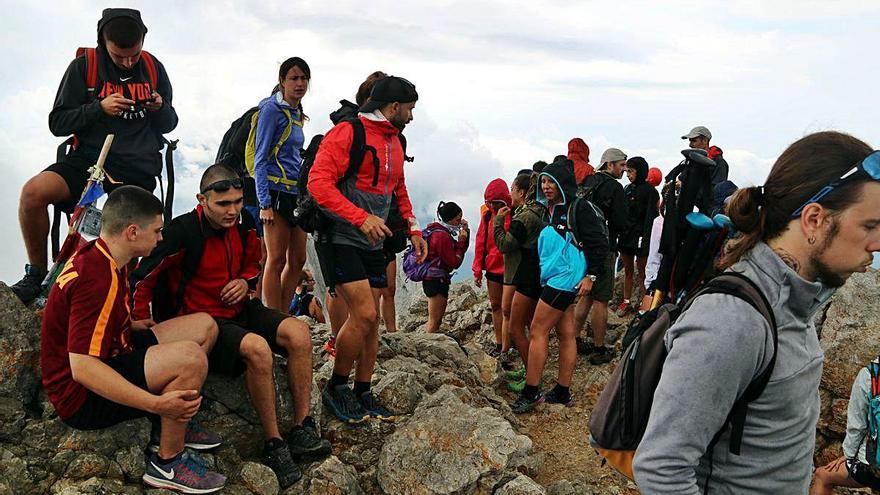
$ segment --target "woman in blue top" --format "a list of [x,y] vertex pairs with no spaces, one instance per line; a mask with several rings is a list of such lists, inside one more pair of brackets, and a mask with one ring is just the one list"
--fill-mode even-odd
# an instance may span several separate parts
[[263,225],[266,257],[262,283],[263,299],[266,306],[281,311],[287,311],[306,259],[306,233],[295,224],[293,215],[298,191],[297,185],[302,159],[300,152],[304,143],[303,124],[306,119],[301,102],[307,91],[310,79],[310,68],[304,60],[298,57],[291,57],[282,63],[279,72],[279,80],[272,95],[260,102],[256,127],[254,169],[255,186],[260,210],[259,217]]
[[[578,201],[574,219],[570,207],[575,201],[577,186],[572,162],[563,157],[545,167],[539,176],[540,187],[537,192],[538,201],[547,208],[551,222],[541,232],[538,239],[538,251],[540,270],[541,295],[530,325],[529,345],[525,385],[519,397],[511,406],[514,413],[522,413],[545,401],[569,406],[574,403],[569,389],[577,355],[575,339],[577,332],[574,322],[574,301],[590,292],[598,270],[603,264],[597,261],[608,252],[608,238],[597,209],[586,200]],[[555,327],[559,341],[559,368],[556,386],[545,395],[540,392],[540,384],[549,349],[549,330]],[[576,240],[571,230],[575,227],[582,237]]]

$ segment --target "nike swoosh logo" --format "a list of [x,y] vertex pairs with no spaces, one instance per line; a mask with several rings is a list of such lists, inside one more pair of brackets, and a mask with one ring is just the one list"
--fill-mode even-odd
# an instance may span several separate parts
[[121,83],[122,82],[125,82],[131,79],[132,79],[133,76],[130,76],[126,78],[120,78]]
[[162,469],[155,463],[151,461],[152,466],[164,476],[169,479],[173,479],[174,477],[174,472],[173,467],[170,471],[166,471]]

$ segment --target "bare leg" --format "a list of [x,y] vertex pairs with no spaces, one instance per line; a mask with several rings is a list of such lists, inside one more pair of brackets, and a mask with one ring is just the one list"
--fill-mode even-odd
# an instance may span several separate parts
[[595,301],[593,305],[594,306],[591,317],[591,324],[593,335],[593,344],[597,347],[603,347],[605,344],[605,336],[607,329],[608,306],[608,302]]
[[574,305],[571,305],[563,314],[561,318],[556,325],[557,336],[559,340],[559,354],[558,363],[559,369],[557,382],[564,387],[570,387],[571,381],[574,371],[577,357],[576,340],[575,340],[577,333],[574,323]]
[[[144,364],[145,377],[150,391],[157,394],[180,390],[200,390],[207,375],[208,364],[207,357],[199,345],[191,341],[180,341],[152,346],[146,352]],[[184,449],[186,423],[169,417],[161,417],[161,430],[159,456],[165,459],[172,459]]]
[[366,348],[370,340],[374,342],[373,346],[378,350],[378,343],[377,336],[373,333],[378,331],[378,318],[375,301],[368,281],[365,279],[338,285],[336,289],[339,295],[344,299],[349,311],[349,316],[338,332],[336,343],[337,354],[334,365],[334,373],[338,375],[349,376],[354,365],[355,360],[359,359],[358,374],[362,376],[367,374],[371,377],[375,360],[375,354],[364,353],[363,357],[358,359]]
[[381,290],[381,312],[387,332],[397,332],[396,317],[396,310],[395,303],[397,267],[396,258],[388,263],[386,270],[387,287]]
[[276,212],[272,223],[264,224],[264,239],[267,250],[267,256],[265,268],[263,274],[263,299],[266,307],[287,313],[288,307],[284,307],[282,291],[282,277],[287,261],[287,253],[291,229],[287,221]]
[[439,330],[447,305],[448,299],[441,295],[437,295],[428,298],[428,314],[427,333],[435,333]]
[[312,358],[310,332],[307,324],[295,318],[286,318],[279,327],[276,342],[288,352],[288,382],[293,400],[295,424],[300,425],[305,417],[309,415],[310,405],[310,394],[312,382]]
[[810,495],[833,495],[835,486],[857,488],[862,486],[850,478],[848,471],[845,465],[845,458],[841,457],[822,467],[816,469],[814,476],[813,485],[810,491]]
[[510,349],[511,339],[509,329],[512,303],[516,287],[511,285],[504,285],[502,292],[502,351],[506,352]]
[[198,344],[206,354],[209,354],[217,339],[218,329],[216,322],[211,316],[205,313],[196,313],[170,319],[156,325],[151,328],[159,343],[163,344],[181,341],[192,341]]
[[626,254],[620,254],[623,261],[625,275],[624,279],[623,300],[630,300],[632,295],[634,271],[634,260],[632,255]]
[[574,322],[577,334],[579,335],[583,330],[591,309],[593,302],[592,297],[581,297],[577,302],[575,306],[574,317]]
[[340,296],[332,297],[328,289],[325,300],[327,305],[330,320],[331,334],[336,337],[349,315],[348,308],[344,299]]
[[280,276],[281,288],[281,301],[284,306],[283,311],[286,313],[292,299],[297,286],[299,283],[303,268],[306,261],[306,244],[307,236],[305,232],[297,226],[291,226],[289,229],[289,235],[286,253],[285,266]]
[[49,218],[47,209],[50,204],[57,204],[70,198],[71,194],[64,179],[57,173],[44,171],[31,178],[22,188],[19,204],[19,222],[29,263],[46,271],[48,265],[47,244],[47,239],[49,232]]
[[636,257],[637,272],[635,280],[635,286],[636,290],[640,292],[644,295],[646,292],[644,289],[645,276],[645,272],[647,261],[647,257],[643,256]]
[[511,339],[522,359],[524,364],[527,364],[529,360],[530,344],[529,340],[525,335],[525,329],[526,321],[531,321],[537,302],[517,292],[513,297],[511,311],[511,315],[509,327],[509,331]]
[[247,333],[240,343],[240,354],[246,365],[245,378],[246,386],[254,408],[258,415],[264,432],[265,439],[282,438],[278,428],[276,410],[276,399],[273,374],[273,354],[268,344],[264,338],[254,333]]
[[503,347],[503,326],[502,299],[503,285],[493,281],[487,280],[487,288],[492,314],[492,320],[495,336],[495,342]]
[[543,301],[539,301],[536,308],[534,317],[530,326],[529,345],[529,357],[526,369],[526,384],[536,386],[540,385],[541,379],[548,354],[549,334],[550,329],[554,327],[560,319],[564,313],[550,306]]

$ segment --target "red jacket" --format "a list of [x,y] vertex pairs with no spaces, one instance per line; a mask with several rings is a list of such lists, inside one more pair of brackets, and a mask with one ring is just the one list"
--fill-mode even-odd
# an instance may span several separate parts
[[358,117],[364,126],[367,146],[375,148],[378,168],[374,162],[373,153],[367,152],[356,177],[337,186],[338,181],[345,175],[349,165],[349,154],[353,139],[353,128],[350,122],[341,122],[328,132],[322,142],[309,174],[308,187],[309,192],[323,209],[335,215],[330,242],[351,245],[369,250],[382,249],[382,242],[371,244],[359,228],[370,214],[387,221],[393,192],[396,196],[401,216],[409,222],[409,235],[422,235],[413,212],[404,179],[404,152],[398,136],[399,130],[386,120],[378,120],[374,114],[362,114]]
[[458,240],[454,240],[450,232],[441,224],[437,222],[433,222],[426,227],[433,230],[436,229],[429,237],[428,242],[428,253],[427,260],[431,260],[436,258],[440,258],[441,266],[448,274],[461,266],[466,251],[469,243],[469,237],[460,234]]
[[[472,266],[472,270],[475,278],[481,276],[483,271],[493,274],[503,276],[504,270],[503,254],[496,247],[492,228],[495,212],[484,204],[481,208],[481,220],[476,234],[475,257]],[[511,199],[508,187],[504,180],[496,178],[488,184],[484,194],[484,202],[501,201],[510,209]],[[509,228],[511,214],[505,218],[505,229]]]
[[586,177],[595,174],[595,169],[589,162],[589,156],[590,150],[588,145],[580,138],[574,138],[568,142],[568,159],[573,162],[576,182],[579,186],[583,182]]
[[[161,274],[167,274],[167,291],[178,295],[184,274],[187,247],[201,242],[202,252],[192,278],[187,281],[177,311],[177,315],[205,312],[216,318],[232,318],[242,311],[245,301],[229,306],[221,302],[220,291],[232,280],[241,278],[247,281],[253,288],[260,273],[261,247],[255,231],[249,220],[246,228],[235,227],[216,231],[206,222],[200,205],[193,211],[175,218],[163,234],[163,238],[149,256],[142,259],[131,276],[133,299],[132,315],[134,319],[150,318],[150,306]],[[188,228],[187,216],[196,215],[200,228]],[[250,219],[246,213],[242,218]]]

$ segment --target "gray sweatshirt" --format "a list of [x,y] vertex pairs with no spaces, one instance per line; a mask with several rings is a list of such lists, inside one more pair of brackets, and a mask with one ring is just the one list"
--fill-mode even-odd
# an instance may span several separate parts
[[848,407],[846,435],[842,447],[844,456],[848,459],[858,458],[859,462],[867,464],[866,455],[866,440],[868,432],[868,418],[869,398],[871,394],[871,379],[867,367],[862,367],[853,384]]
[[714,494],[804,494],[808,491],[812,473],[812,459],[819,408],[818,390],[824,357],[813,322],[814,313],[833,295],[833,289],[804,280],[792,270],[764,243],[760,243],[730,269],[746,275],[760,287],[774,311],[778,329],[778,350],[776,362],[768,384],[762,395],[749,405],[739,457],[729,452],[729,426],[712,450],[707,452],[709,443],[724,423],[736,399],[768,365],[773,352],[772,333],[769,323],[746,302],[730,295],[714,294],[699,297],[668,331],[665,340],[668,354],[655,395],[646,432],[638,448],[633,465],[636,482],[643,494],[695,494],[707,492]]

